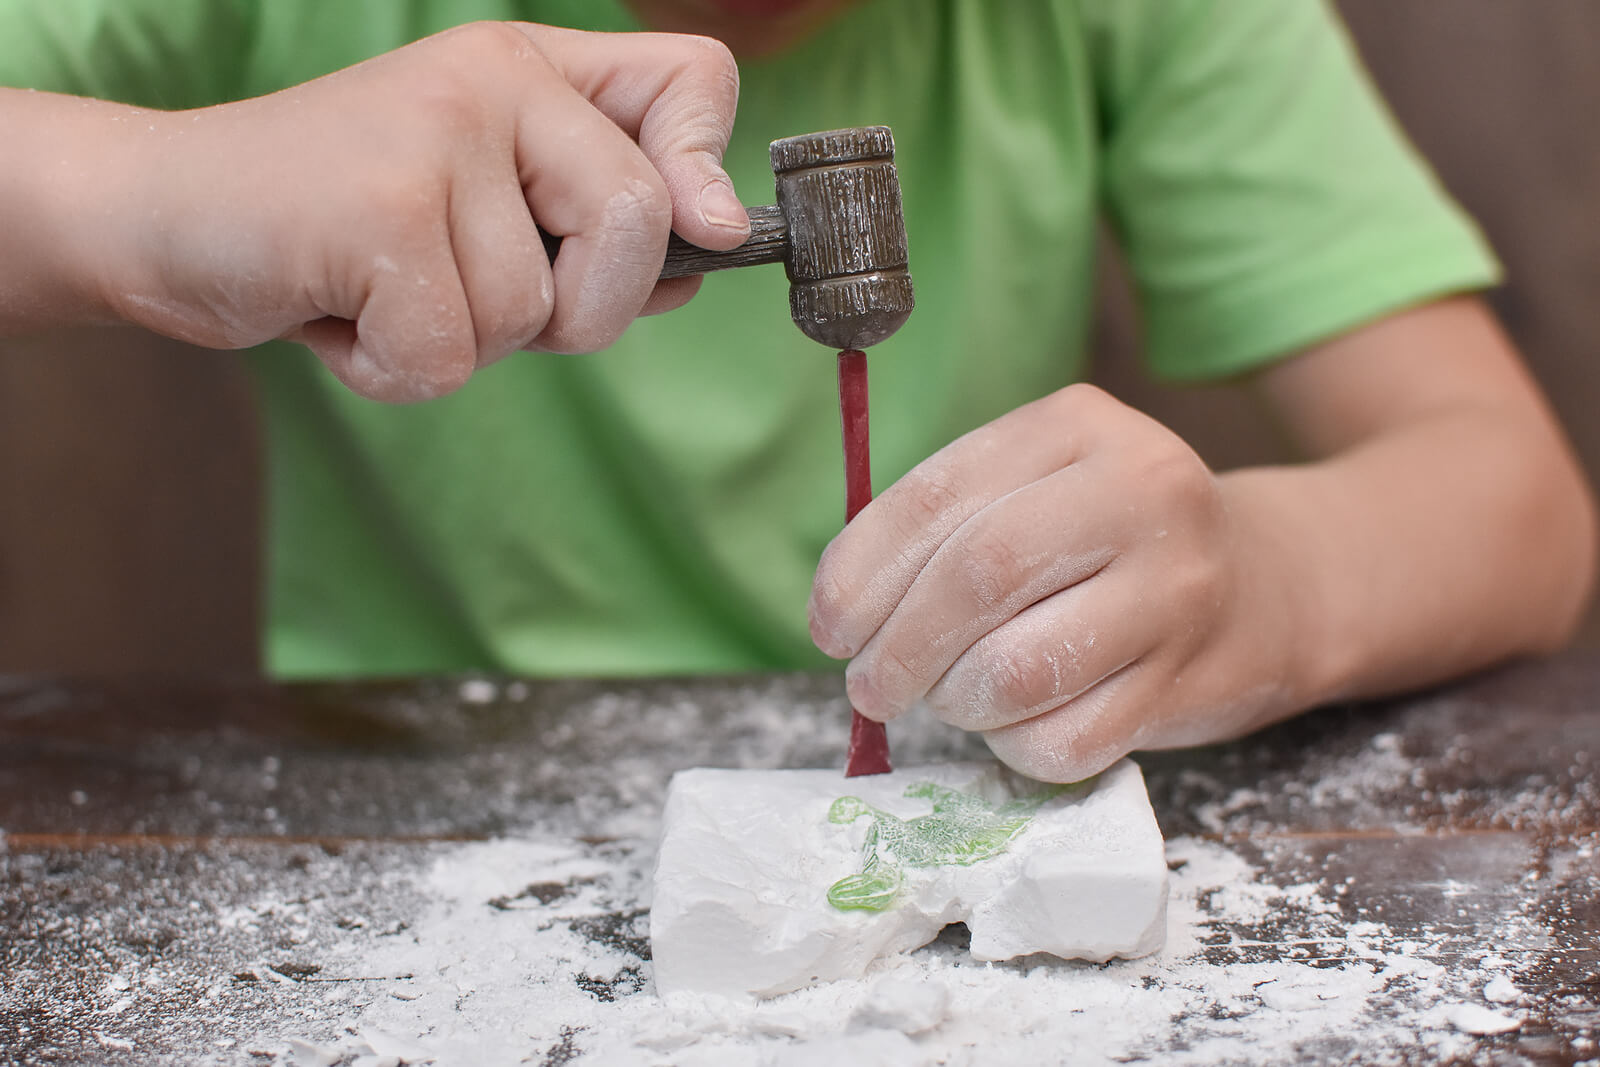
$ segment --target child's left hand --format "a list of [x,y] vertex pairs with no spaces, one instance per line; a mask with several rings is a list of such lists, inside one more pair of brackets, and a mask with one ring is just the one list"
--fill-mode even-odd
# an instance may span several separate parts
[[830,655],[853,658],[847,672],[847,690],[855,708],[873,719],[891,719],[922,698],[942,720],[984,734],[999,758],[1032,777],[1070,782],[1095,773],[1131,749],[1196,743],[1247,730],[1290,682],[1284,637],[1293,628],[1294,589],[1272,579],[1273,561],[1229,508],[1226,486],[1172,431],[1093,387],[1080,384],[1022,407],[946,446],[884,492],[829,546],[818,569],[811,608],[813,638]]
[[810,607],[812,635],[823,652],[853,659],[846,674],[850,700],[868,718],[890,719],[923,697],[939,718],[983,734],[1000,759],[1031,777],[1068,782],[1096,773],[1129,751],[1222,741],[1326,701],[1382,694],[1451,678],[1509,656],[1551,650],[1568,640],[1585,606],[1596,570],[1596,514],[1585,480],[1549,409],[1486,310],[1475,300],[1452,298],[1400,312],[1320,343],[1261,372],[1251,385],[1310,461],[1213,474],[1184,442],[1160,424],[1089,386],[1074,386],[1027,405],[953,442],[910,472],[860,513],[826,550],[818,567]]

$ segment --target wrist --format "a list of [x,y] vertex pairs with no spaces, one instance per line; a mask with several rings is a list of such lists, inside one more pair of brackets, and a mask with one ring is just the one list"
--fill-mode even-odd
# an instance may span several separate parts
[[176,155],[171,113],[127,107],[101,116],[100,142],[109,158],[80,193],[94,208],[76,229],[77,272],[89,288],[87,299],[110,319],[184,340],[182,332],[172,329],[172,301],[166,298],[159,265],[171,259],[168,247],[171,231],[179,222],[170,192],[180,181],[186,165]]
[[1328,581],[1338,571],[1320,565],[1319,545],[1326,535],[1296,503],[1301,495],[1295,490],[1306,468],[1248,468],[1219,476],[1219,485],[1235,527],[1239,573],[1234,615],[1234,646],[1241,670],[1251,678],[1251,684],[1240,691],[1262,693],[1260,707],[1242,710],[1254,720],[1243,725],[1249,730],[1339,698],[1347,691],[1351,674],[1348,650],[1335,638],[1340,628],[1332,624],[1340,597]]

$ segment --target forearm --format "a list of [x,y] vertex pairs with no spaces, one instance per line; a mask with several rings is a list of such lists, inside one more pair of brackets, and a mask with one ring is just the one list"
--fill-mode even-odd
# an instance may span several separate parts
[[129,200],[127,144],[146,111],[126,106],[54,94],[0,88],[0,127],[6,131],[6,148],[0,155],[0,336],[58,325],[119,321],[112,298],[118,264],[125,254],[124,232],[130,215],[138,210]]
[[[1551,650],[1567,640],[1587,603],[1595,572],[1595,514],[1581,473],[1546,407],[1509,355],[1495,350],[1504,343],[1481,311],[1465,303],[1411,314],[1445,318],[1441,359],[1420,358],[1421,367],[1404,366],[1405,353],[1376,351],[1396,375],[1431,369],[1483,384],[1439,397],[1425,409],[1379,417],[1349,434],[1311,423],[1304,442],[1325,457],[1301,466],[1243,470],[1221,477],[1229,506],[1267,565],[1258,569],[1255,602],[1277,601],[1293,628],[1287,670],[1294,680],[1274,717],[1333,699],[1368,696],[1429,684],[1512,656]],[[1309,381],[1279,382],[1280,400],[1296,406]]]

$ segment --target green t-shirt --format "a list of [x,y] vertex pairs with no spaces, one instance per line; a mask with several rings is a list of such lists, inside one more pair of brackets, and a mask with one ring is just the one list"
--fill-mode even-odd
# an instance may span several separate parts
[[[864,0],[795,49],[742,67],[742,101],[727,166],[746,202],[771,202],[768,140],[818,129],[880,123],[894,127],[919,308],[872,357],[873,453],[880,487],[958,435],[1074,379],[1083,369],[1097,219],[1107,217],[1135,272],[1150,366],[1173,381],[1234,375],[1406,304],[1492,282],[1496,268],[1479,238],[1396,134],[1327,10],[1312,0]],[[820,665],[806,632],[805,605],[817,556],[841,523],[842,489],[832,357],[789,324],[783,270],[770,267],[713,275],[688,308],[634,324],[614,348],[593,356],[522,355],[488,368],[455,396],[413,407],[387,407],[350,396],[302,350],[275,344],[259,354],[271,446],[268,662],[279,675],[348,675],[490,668],[549,675],[732,671]],[[604,30],[637,25],[614,0],[0,0],[0,81],[178,108],[272,91],[472,18],[522,18]]]

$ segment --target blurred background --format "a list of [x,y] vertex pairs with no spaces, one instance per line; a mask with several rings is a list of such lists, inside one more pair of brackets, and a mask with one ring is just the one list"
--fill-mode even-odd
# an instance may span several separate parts
[[[0,673],[249,673],[257,670],[261,445],[247,375],[241,361],[128,331],[0,342]],[[1549,393],[1592,476],[1600,466],[1600,200],[1600,0],[1342,0],[1338,5],[1397,116],[1451,190],[1484,227],[1507,267],[1509,282],[1490,298]],[[1137,343],[1127,291],[1110,252],[1095,347],[1097,381],[1170,424],[1219,468],[1282,457],[1271,428],[1239,393],[1225,386],[1174,393],[1147,382],[1134,359]],[[1600,612],[1592,612],[1579,643],[1600,648]]]

